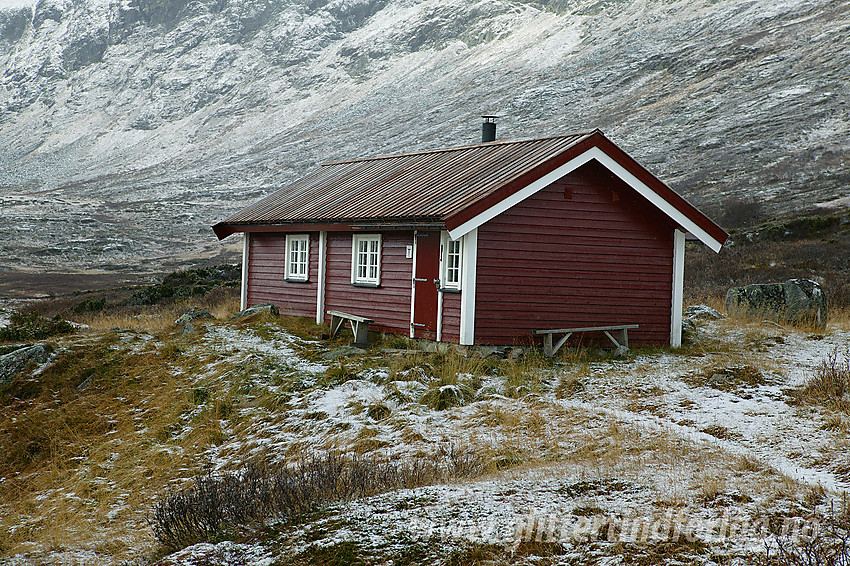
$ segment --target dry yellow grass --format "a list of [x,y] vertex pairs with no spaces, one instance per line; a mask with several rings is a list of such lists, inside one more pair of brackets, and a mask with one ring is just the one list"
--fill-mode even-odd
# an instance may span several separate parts
[[173,328],[175,320],[192,308],[202,308],[207,310],[219,320],[227,320],[239,310],[239,299],[229,295],[219,295],[209,298],[190,298],[168,305],[158,305],[145,308],[143,312],[134,314],[126,312],[104,313],[88,313],[72,316],[71,319],[75,322],[88,325],[94,330],[109,330],[113,328],[124,328],[142,332],[161,332]]
[[[25,382],[4,394],[24,399],[6,403],[7,408],[0,417],[0,478],[0,510],[0,553],[9,554],[68,549],[87,550],[109,555],[110,560],[133,559],[156,549],[144,517],[164,487],[201,471],[203,450],[223,440],[220,420],[233,417],[228,391],[215,382],[216,372],[233,368],[221,362],[200,385],[192,382],[198,368],[214,366],[217,356],[208,352],[190,353],[192,342],[164,332],[151,343],[132,333],[90,332],[65,339],[56,361],[33,382]],[[202,408],[197,401],[195,391],[200,386],[209,391]],[[95,533],[109,533],[109,536],[91,536]]]
[[846,330],[850,329],[850,308],[844,307],[835,309],[835,308],[830,309],[827,327],[828,330],[834,330],[838,329],[842,330]]

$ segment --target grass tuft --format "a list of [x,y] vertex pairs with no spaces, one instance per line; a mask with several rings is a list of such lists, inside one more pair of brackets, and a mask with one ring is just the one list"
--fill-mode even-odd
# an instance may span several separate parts
[[453,376],[445,376],[431,383],[428,390],[421,397],[420,402],[432,409],[440,411],[459,406],[463,406],[469,402],[474,398],[476,390],[473,385],[466,381],[462,381],[458,379],[457,374]]
[[815,370],[811,379],[802,387],[793,392],[792,397],[797,401],[802,403],[817,404],[846,413],[850,413],[850,352],[846,351],[840,355],[837,350],[831,353]]
[[324,375],[319,381],[319,385],[331,388],[351,380],[358,379],[359,366],[356,366],[340,358],[335,364],[331,364],[326,370]]

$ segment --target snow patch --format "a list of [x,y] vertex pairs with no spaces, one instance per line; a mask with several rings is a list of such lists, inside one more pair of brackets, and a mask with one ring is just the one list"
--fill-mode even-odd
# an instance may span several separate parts
[[190,546],[171,555],[167,559],[167,563],[184,566],[215,564],[219,566],[270,566],[276,561],[268,551],[259,545],[237,543],[230,541],[224,541],[216,544],[202,543]]

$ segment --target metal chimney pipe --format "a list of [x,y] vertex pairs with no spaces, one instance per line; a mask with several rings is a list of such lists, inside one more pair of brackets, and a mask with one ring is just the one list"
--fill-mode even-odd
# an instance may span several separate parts
[[497,116],[491,115],[485,115],[481,117],[484,119],[484,123],[482,125],[482,143],[486,143],[495,141],[496,137],[496,121]]

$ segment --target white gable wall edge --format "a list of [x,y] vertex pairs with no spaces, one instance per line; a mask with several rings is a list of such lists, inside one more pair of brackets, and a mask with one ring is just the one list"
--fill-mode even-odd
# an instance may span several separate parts
[[675,222],[715,252],[719,252],[723,245],[686,216],[598,147],[593,147],[513,194],[449,232],[450,237],[456,240],[519,203],[590,161],[595,159]]
[[240,304],[240,310],[244,310],[247,308],[248,288],[249,264],[250,243],[251,233],[247,231],[243,233],[243,242],[242,265],[241,281]]

